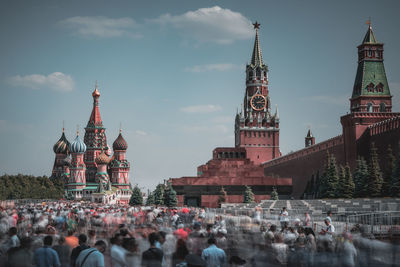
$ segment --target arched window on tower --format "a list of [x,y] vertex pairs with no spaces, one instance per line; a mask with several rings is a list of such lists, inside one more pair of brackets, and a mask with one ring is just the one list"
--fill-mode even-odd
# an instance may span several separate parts
[[253,71],[249,71],[248,74],[248,80],[252,80],[253,76]]
[[371,103],[367,103],[367,112],[373,112],[373,104]]
[[256,76],[259,77],[261,76],[261,71],[258,67],[256,71]]
[[367,87],[368,92],[374,92],[374,87],[375,87],[373,83],[371,82]]
[[386,107],[385,103],[380,103],[380,112],[386,112]]
[[385,86],[381,83],[380,83],[376,86],[377,92],[383,92],[383,87]]

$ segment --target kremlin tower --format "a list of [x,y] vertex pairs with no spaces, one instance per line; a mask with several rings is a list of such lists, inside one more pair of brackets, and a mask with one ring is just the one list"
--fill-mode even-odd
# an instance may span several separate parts
[[72,199],[80,199],[112,204],[113,203],[128,203],[131,193],[131,186],[129,180],[130,163],[126,160],[126,152],[128,145],[120,132],[113,145],[114,154],[111,156],[111,149],[107,144],[105,130],[100,114],[99,103],[100,93],[96,84],[95,89],[92,94],[93,100],[93,108],[87,125],[85,129],[84,139],[82,142],[78,131],[75,140],[70,144],[65,136],[64,129],[60,138],[54,146],[53,149],[56,155],[52,173],[52,179],[63,179],[65,186],[67,196]]
[[279,118],[277,106],[274,114],[271,113],[271,104],[268,87],[268,66],[263,62],[259,40],[258,30],[261,25],[257,22],[253,24],[256,31],[254,46],[250,63],[246,67],[246,87],[242,109],[240,113],[236,115],[235,126],[235,146],[245,148],[247,156],[252,161],[257,164],[273,159],[280,156],[279,143]]

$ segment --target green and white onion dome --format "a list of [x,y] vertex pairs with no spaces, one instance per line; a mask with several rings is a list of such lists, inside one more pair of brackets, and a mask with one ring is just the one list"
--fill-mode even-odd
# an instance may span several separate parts
[[77,135],[75,139],[70,146],[70,152],[73,153],[84,153],[86,150],[86,145],[79,137],[79,135]]

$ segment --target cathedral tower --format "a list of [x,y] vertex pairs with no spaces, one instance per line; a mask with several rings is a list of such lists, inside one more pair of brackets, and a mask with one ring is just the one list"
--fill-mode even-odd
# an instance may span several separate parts
[[275,115],[271,113],[271,103],[269,95],[268,82],[268,66],[263,62],[259,40],[259,36],[258,31],[260,26],[257,22],[253,24],[256,32],[253,51],[250,63],[246,67],[246,87],[243,105],[240,113],[236,115],[235,126],[235,147],[244,147],[246,150],[247,158],[258,164],[280,156],[279,143],[279,121],[278,108],[276,107]]
[[97,165],[95,161],[96,157],[100,154],[104,147],[106,151],[108,150],[105,132],[105,128],[103,127],[103,123],[101,119],[99,107],[99,101],[100,93],[97,87],[97,82],[95,88],[92,94],[93,100],[93,107],[90,118],[86,127],[85,132],[84,141],[87,147],[87,150],[85,154],[85,163],[87,167],[87,174],[86,172],[88,182],[96,182],[95,177],[97,170]]
[[68,141],[65,136],[64,129],[63,127],[62,132],[62,134],[60,138],[53,147],[53,150],[56,155],[51,177],[59,179],[63,177],[62,176],[64,172],[64,160],[67,156],[69,152],[69,147],[70,143]]
[[309,128],[306,136],[305,139],[305,147],[307,147],[311,146],[315,144],[315,138],[312,133],[310,129]]
[[391,112],[392,106],[391,96],[383,62],[383,43],[379,43],[376,38],[369,21],[368,29],[362,42],[358,47],[358,66],[352,94],[350,101],[350,114],[341,117],[341,122],[343,130],[345,160],[354,169],[357,153],[357,141],[364,133],[368,126],[373,124],[396,116],[396,114]]
[[79,199],[83,197],[83,190],[86,186],[86,166],[84,162],[84,154],[86,151],[86,146],[84,142],[79,138],[79,130],[75,139],[73,143],[71,143],[69,149],[72,157],[71,162],[71,166],[69,167],[70,173],[70,177],[67,186],[68,193],[72,194],[75,199]]

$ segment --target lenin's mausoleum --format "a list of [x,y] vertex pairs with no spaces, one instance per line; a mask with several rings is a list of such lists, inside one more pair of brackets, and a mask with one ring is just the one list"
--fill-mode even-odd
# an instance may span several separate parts
[[[242,109],[236,116],[235,123],[235,147],[220,147],[213,150],[212,159],[205,164],[198,167],[197,176],[176,178],[169,179],[173,187],[177,192],[179,205],[191,205],[209,207],[217,207],[222,185],[228,194],[226,201],[232,203],[241,203],[246,185],[251,187],[257,202],[269,198],[272,190],[276,188],[281,198],[300,198],[304,193],[306,186],[312,175],[318,172],[322,173],[327,152],[335,156],[337,163],[344,165],[348,163],[353,171],[358,156],[368,157],[372,142],[380,155],[384,155],[389,145],[397,155],[400,136],[400,113],[392,113],[392,98],[387,80],[383,62],[383,44],[377,41],[370,25],[362,42],[358,47],[358,66],[350,102],[350,113],[340,118],[343,134],[315,144],[315,139],[310,130],[305,138],[305,148],[295,152],[282,156],[279,147],[279,115],[277,107],[273,112],[269,95],[268,76],[268,66],[263,62],[258,35],[259,25],[256,21],[254,27],[256,32],[253,51],[250,64],[246,66],[246,85]],[[385,165],[382,156],[380,162],[382,169]]]

